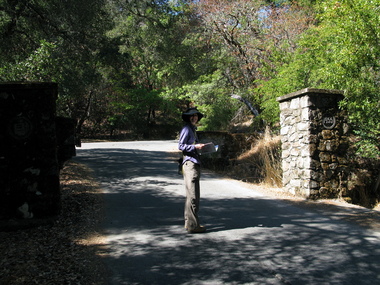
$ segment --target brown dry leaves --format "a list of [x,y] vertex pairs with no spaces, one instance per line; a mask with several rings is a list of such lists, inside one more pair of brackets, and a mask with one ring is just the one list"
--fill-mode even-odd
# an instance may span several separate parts
[[102,215],[103,205],[98,185],[91,177],[90,171],[83,165],[69,162],[61,173],[62,195],[62,209],[61,214],[53,224],[9,232],[0,232],[0,250],[1,254],[0,263],[0,284],[105,284],[106,271],[100,257],[105,253],[105,247],[102,241],[102,235],[97,231]]

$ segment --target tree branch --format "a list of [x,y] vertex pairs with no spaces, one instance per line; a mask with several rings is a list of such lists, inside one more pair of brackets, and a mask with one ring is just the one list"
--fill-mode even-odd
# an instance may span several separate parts
[[255,117],[259,116],[259,113],[257,109],[253,107],[253,105],[246,99],[240,96],[235,94],[231,94],[230,97],[238,100],[244,103],[250,110]]

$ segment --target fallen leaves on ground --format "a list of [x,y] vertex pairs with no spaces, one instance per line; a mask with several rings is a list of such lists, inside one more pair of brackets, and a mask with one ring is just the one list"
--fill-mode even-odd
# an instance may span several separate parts
[[76,284],[92,284],[96,285],[105,284],[107,273],[101,259],[102,255],[106,253],[101,233],[97,229],[102,216],[102,200],[98,186],[91,176],[90,170],[83,165],[72,162],[69,162],[61,172],[62,198],[62,205],[61,214],[53,223],[29,229],[22,229],[6,232],[0,232],[0,284],[29,284]]

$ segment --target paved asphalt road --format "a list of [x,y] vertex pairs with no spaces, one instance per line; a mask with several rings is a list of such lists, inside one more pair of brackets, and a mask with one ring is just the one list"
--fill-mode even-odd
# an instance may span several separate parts
[[265,196],[239,182],[222,178],[204,171],[201,181],[201,220],[208,229],[206,234],[187,234],[184,229],[183,220],[184,191],[182,177],[177,174],[177,166],[166,152],[176,150],[176,141],[158,141],[146,142],[133,142],[103,143],[84,143],[77,151],[76,161],[83,162],[93,169],[104,190],[106,209],[104,227],[110,252],[105,261],[112,273],[110,284],[297,284],[353,284],[380,284],[380,233],[307,210]]

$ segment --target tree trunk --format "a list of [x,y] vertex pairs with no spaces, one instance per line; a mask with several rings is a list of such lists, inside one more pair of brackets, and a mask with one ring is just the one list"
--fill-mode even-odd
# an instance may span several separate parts
[[79,119],[79,120],[76,127],[76,136],[80,141],[80,134],[82,130],[82,127],[85,121],[89,116],[90,109],[93,93],[93,91],[90,91],[87,99],[86,106],[84,111]]
[[241,97],[241,96],[234,94],[229,95],[233,98],[238,100],[244,103],[249,109],[254,116],[257,117],[259,114],[258,110],[255,108],[253,106],[247,99]]
[[377,193],[380,185],[380,172],[377,178],[377,181],[376,182],[373,191],[374,189],[374,193]]

